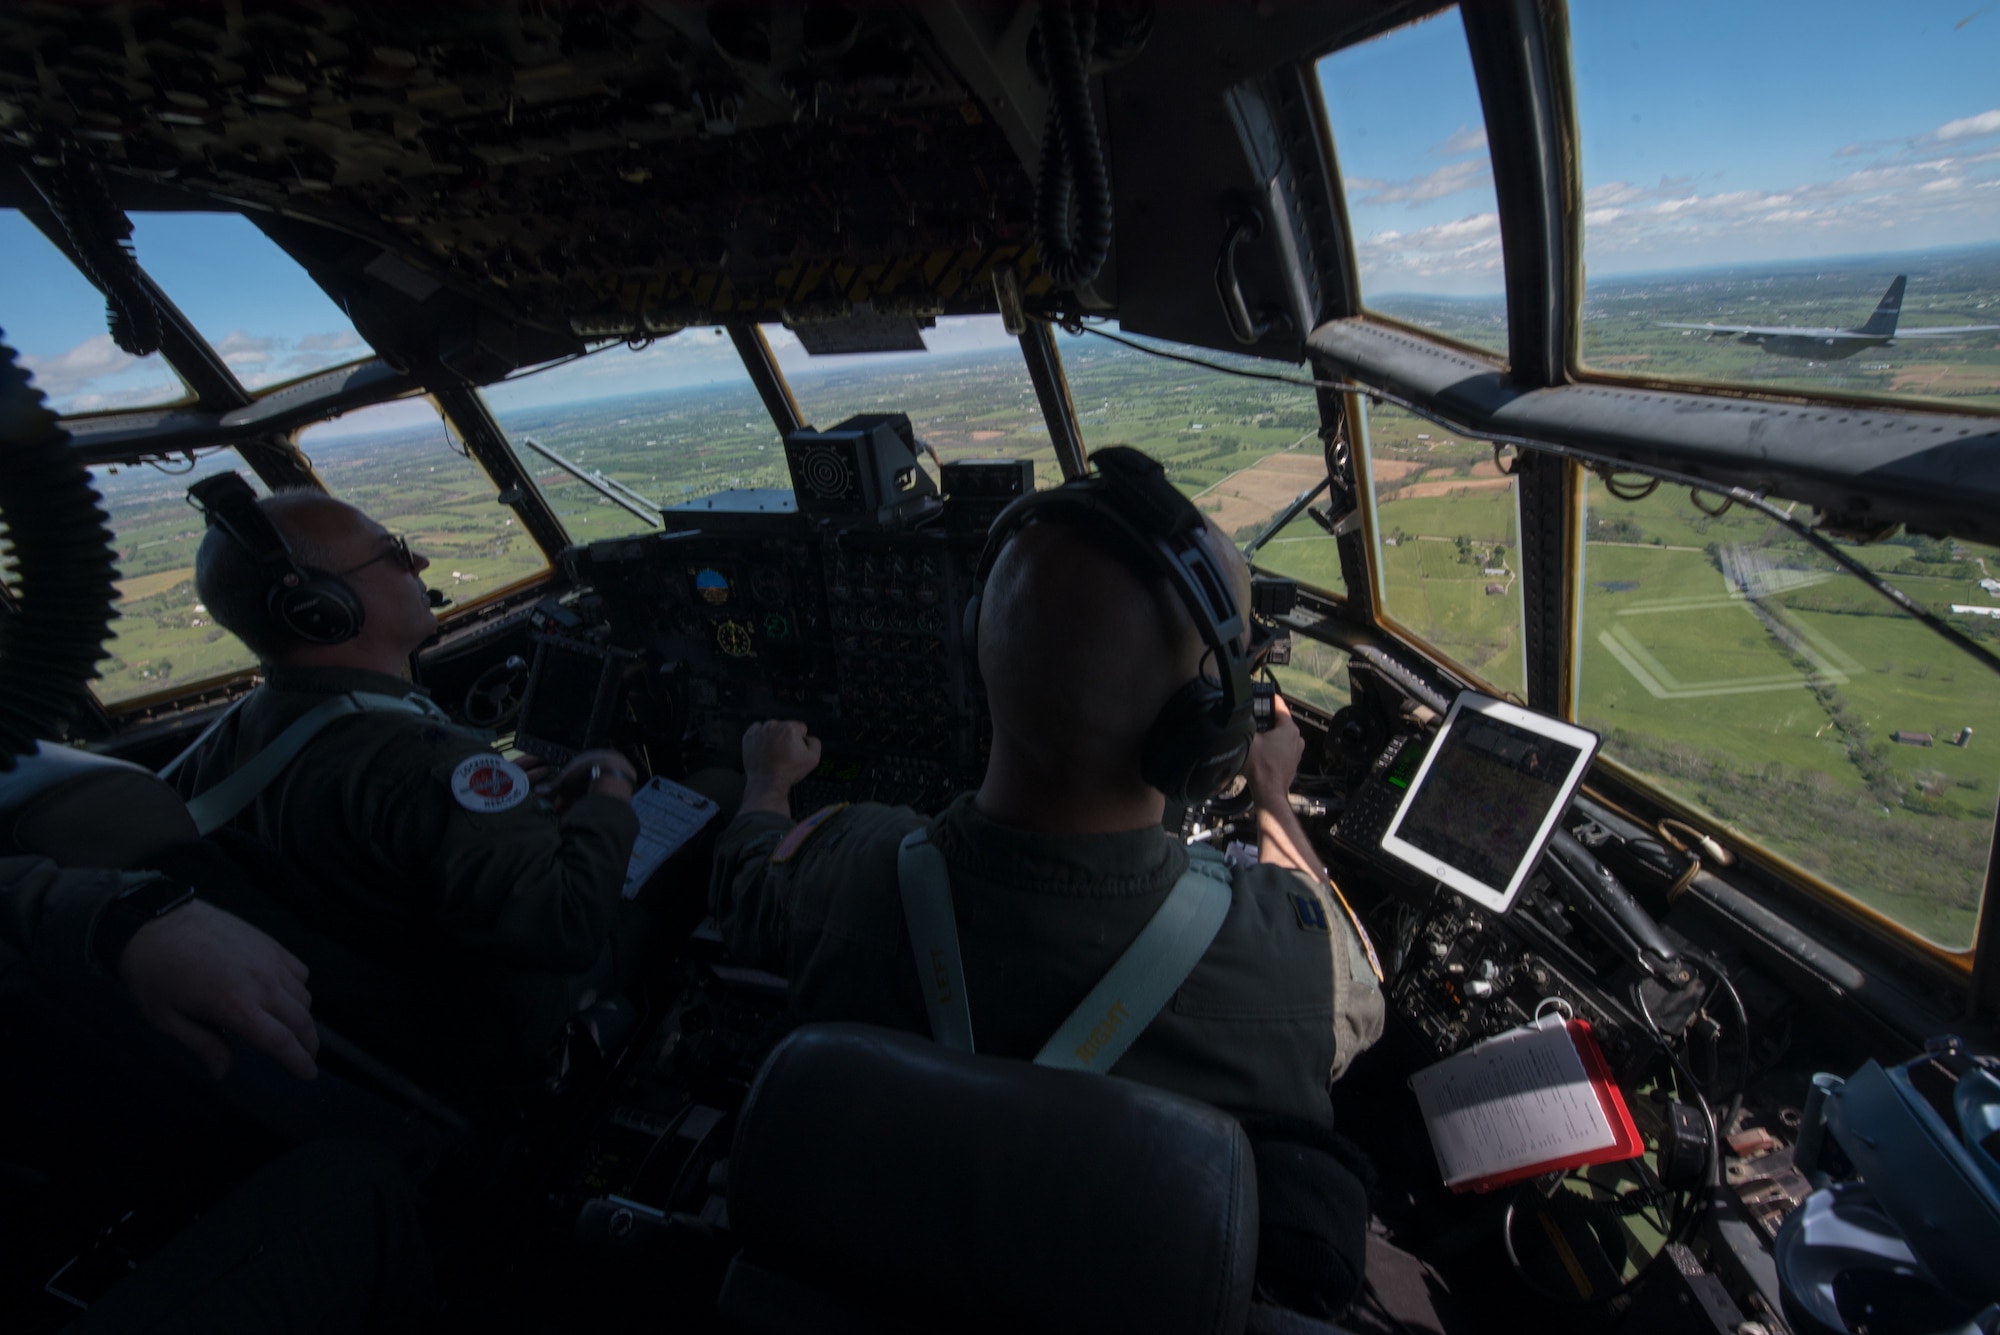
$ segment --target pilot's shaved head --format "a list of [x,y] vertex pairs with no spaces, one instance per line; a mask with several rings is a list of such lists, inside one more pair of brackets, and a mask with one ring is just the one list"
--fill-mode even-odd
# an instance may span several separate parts
[[[1191,616],[1167,580],[1119,553],[1115,546],[1074,522],[1044,521],[1020,530],[998,557],[983,594],[978,627],[978,654],[998,747],[1006,746],[1030,769],[1080,787],[1092,786],[1125,794],[1146,791],[1139,764],[1145,735],[1169,697],[1198,671],[1205,648]],[[1243,562],[1228,548],[1224,570],[1240,570]],[[1229,544],[1210,538],[1208,543],[1221,557]]]
[[[296,643],[275,620],[268,609],[266,575],[249,553],[220,528],[211,527],[201,542],[194,565],[197,594],[217,622],[244,642],[259,658],[268,661]],[[363,540],[378,527],[356,508],[308,487],[282,491],[259,501],[259,508],[270,518],[299,565],[321,570],[335,570],[353,563],[345,558],[358,536]]]

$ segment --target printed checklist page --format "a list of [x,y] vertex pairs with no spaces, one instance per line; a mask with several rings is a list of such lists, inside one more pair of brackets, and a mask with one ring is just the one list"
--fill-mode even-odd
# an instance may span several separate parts
[[1411,1079],[1446,1185],[1455,1186],[1530,1166],[1578,1157],[1617,1144],[1617,1137],[1570,1032],[1560,1017],[1552,1016],[1488,1040],[1416,1074]]
[[635,793],[631,804],[642,825],[630,859],[622,892],[625,899],[634,899],[653,873],[704,826],[720,810],[714,801],[667,779],[656,777]]

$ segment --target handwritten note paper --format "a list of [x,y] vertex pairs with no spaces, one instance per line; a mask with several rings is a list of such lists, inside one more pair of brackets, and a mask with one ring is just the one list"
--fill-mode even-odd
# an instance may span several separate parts
[[636,792],[631,803],[634,813],[639,817],[641,828],[630,859],[622,892],[625,899],[634,899],[656,870],[704,826],[720,810],[714,801],[672,781],[656,777]]
[[1492,1038],[1414,1075],[1411,1081],[1447,1186],[1458,1186],[1530,1166],[1573,1158],[1617,1144],[1617,1137],[1571,1034],[1560,1017],[1553,1016]]

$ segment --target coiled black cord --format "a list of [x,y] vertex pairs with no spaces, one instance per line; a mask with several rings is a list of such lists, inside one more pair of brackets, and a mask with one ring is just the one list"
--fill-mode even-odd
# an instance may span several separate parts
[[162,319],[150,291],[144,282],[130,244],[133,225],[112,197],[95,162],[76,144],[64,144],[56,167],[29,167],[29,175],[65,233],[85,275],[103,292],[106,300],[108,330],[114,342],[129,355],[143,357],[159,351],[162,341]]
[[116,612],[116,556],[108,520],[85,469],[68,447],[68,440],[10,348],[0,342],[0,527],[12,555],[12,609],[0,623],[0,770],[12,769],[15,756],[32,750],[39,739],[55,737],[84,704]]
[[1088,63],[1095,39],[1096,0],[1053,0],[1043,6],[1041,24],[1042,49],[1048,76],[1049,102],[1039,169],[1036,221],[1042,268],[1057,286],[1072,287],[1095,278],[1107,257],[1112,237],[1111,191],[1089,92]]

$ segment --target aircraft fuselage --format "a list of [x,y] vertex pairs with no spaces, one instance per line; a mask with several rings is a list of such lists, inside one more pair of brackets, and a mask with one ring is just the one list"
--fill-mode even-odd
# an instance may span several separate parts
[[1866,349],[1890,346],[1893,341],[1887,338],[1865,338],[1843,331],[1835,331],[1827,336],[1808,334],[1773,335],[1758,333],[1744,333],[1736,341],[1757,347],[1773,355],[1819,361],[1842,360]]

